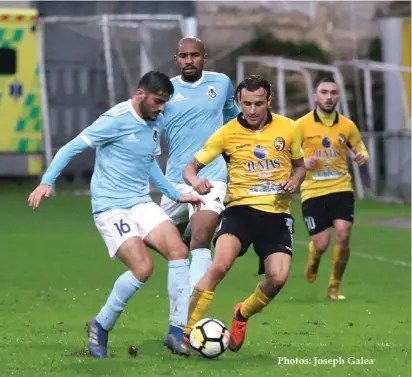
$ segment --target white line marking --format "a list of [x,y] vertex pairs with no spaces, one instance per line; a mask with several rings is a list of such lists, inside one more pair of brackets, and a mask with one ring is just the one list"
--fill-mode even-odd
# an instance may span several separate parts
[[[395,265],[401,266],[409,268],[411,267],[411,264],[407,262],[399,260],[388,259],[383,257],[359,252],[351,251],[351,254],[365,259],[374,260],[390,264]],[[302,246],[308,246],[308,242],[301,241],[299,240],[294,240],[294,244],[295,243]]]

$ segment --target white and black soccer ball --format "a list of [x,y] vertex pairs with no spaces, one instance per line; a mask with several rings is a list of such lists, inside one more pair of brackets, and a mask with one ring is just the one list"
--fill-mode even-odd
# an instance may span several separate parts
[[191,346],[205,357],[208,358],[216,358],[225,352],[229,344],[230,338],[230,334],[227,328],[221,321],[215,319],[205,318],[196,323],[190,335],[190,342]]

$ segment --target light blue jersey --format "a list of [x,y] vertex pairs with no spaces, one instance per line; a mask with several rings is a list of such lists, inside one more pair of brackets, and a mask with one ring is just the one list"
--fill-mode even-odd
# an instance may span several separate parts
[[[183,183],[183,171],[186,166],[193,158],[195,153],[199,151],[212,134],[226,122],[238,116],[239,110],[234,101],[233,86],[228,76],[220,73],[204,71],[201,78],[193,83],[184,82],[179,75],[171,79],[174,89],[174,95],[166,105],[164,113],[165,119],[165,134],[169,149],[169,155],[166,170],[166,177],[170,182]],[[222,156],[218,156],[213,162],[200,171],[199,176],[213,180],[227,182],[227,171],[226,164]]]
[[102,115],[91,125],[59,151],[42,179],[42,183],[52,185],[57,177],[73,156],[79,153],[88,147],[96,148],[95,164],[91,184],[92,209],[94,214],[113,209],[128,209],[137,204],[144,203],[151,201],[150,193],[149,177],[167,196],[176,201],[180,195],[172,186],[168,184],[155,160],[155,155],[160,154],[160,145],[159,138],[164,125],[164,120],[161,114],[155,122],[146,122],[137,114],[130,100],[118,104]]

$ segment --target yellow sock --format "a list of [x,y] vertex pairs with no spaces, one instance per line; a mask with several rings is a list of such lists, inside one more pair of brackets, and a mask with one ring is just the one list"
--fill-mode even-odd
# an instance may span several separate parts
[[313,242],[312,240],[309,244],[309,250],[311,258],[316,259],[316,260],[321,258],[322,254],[321,254],[317,252]]
[[342,249],[339,245],[335,245],[333,253],[332,265],[332,269],[331,274],[329,280],[329,287],[334,288],[338,288],[340,284],[348,262],[350,254],[350,248]]
[[202,290],[194,288],[190,299],[188,322],[184,329],[184,334],[189,335],[192,330],[194,325],[201,319],[203,315],[207,310],[214,296],[214,292],[210,291]]
[[259,284],[258,284],[254,293],[245,300],[242,305],[240,309],[240,314],[246,319],[250,318],[250,317],[259,312],[270,303],[272,299],[267,297],[261,290]]

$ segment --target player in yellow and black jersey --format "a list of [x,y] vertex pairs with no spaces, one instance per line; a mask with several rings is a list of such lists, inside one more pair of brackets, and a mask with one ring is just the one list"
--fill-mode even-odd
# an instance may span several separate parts
[[351,120],[336,112],[335,108],[339,99],[339,89],[333,78],[325,78],[317,85],[315,95],[316,109],[296,121],[302,136],[302,144],[307,172],[306,177],[301,187],[302,209],[304,220],[311,238],[309,246],[309,259],[305,269],[305,278],[312,284],[316,279],[321,257],[329,245],[329,227],[334,227],[336,243],[334,249],[332,271],[330,276],[327,294],[330,299],[341,300],[346,299],[340,292],[340,285],[349,257],[349,242],[354,213],[354,197],[350,174],[348,170],[347,155],[348,148],[357,164],[361,165],[365,164],[368,158],[368,153],[363,143],[359,132],[356,126]]
[[291,119],[270,112],[271,96],[270,84],[261,76],[252,75],[239,84],[234,96],[242,111],[237,118],[226,124],[213,134],[184,170],[184,179],[200,194],[208,193],[212,186],[208,180],[197,177],[198,172],[223,152],[229,160],[229,180],[226,201],[226,209],[222,212],[215,238],[215,253],[212,265],[193,290],[190,306],[188,324],[183,331],[188,336],[194,324],[202,318],[214,295],[214,291],[231,267],[238,256],[243,255],[252,243],[256,253],[264,263],[266,274],[265,280],[259,283],[254,293],[242,303],[235,306],[229,349],[237,352],[243,344],[248,318],[260,311],[277,295],[287,280],[291,261],[294,226],[294,220],[290,213],[291,194],[297,190],[304,178],[305,172],[299,130]]

